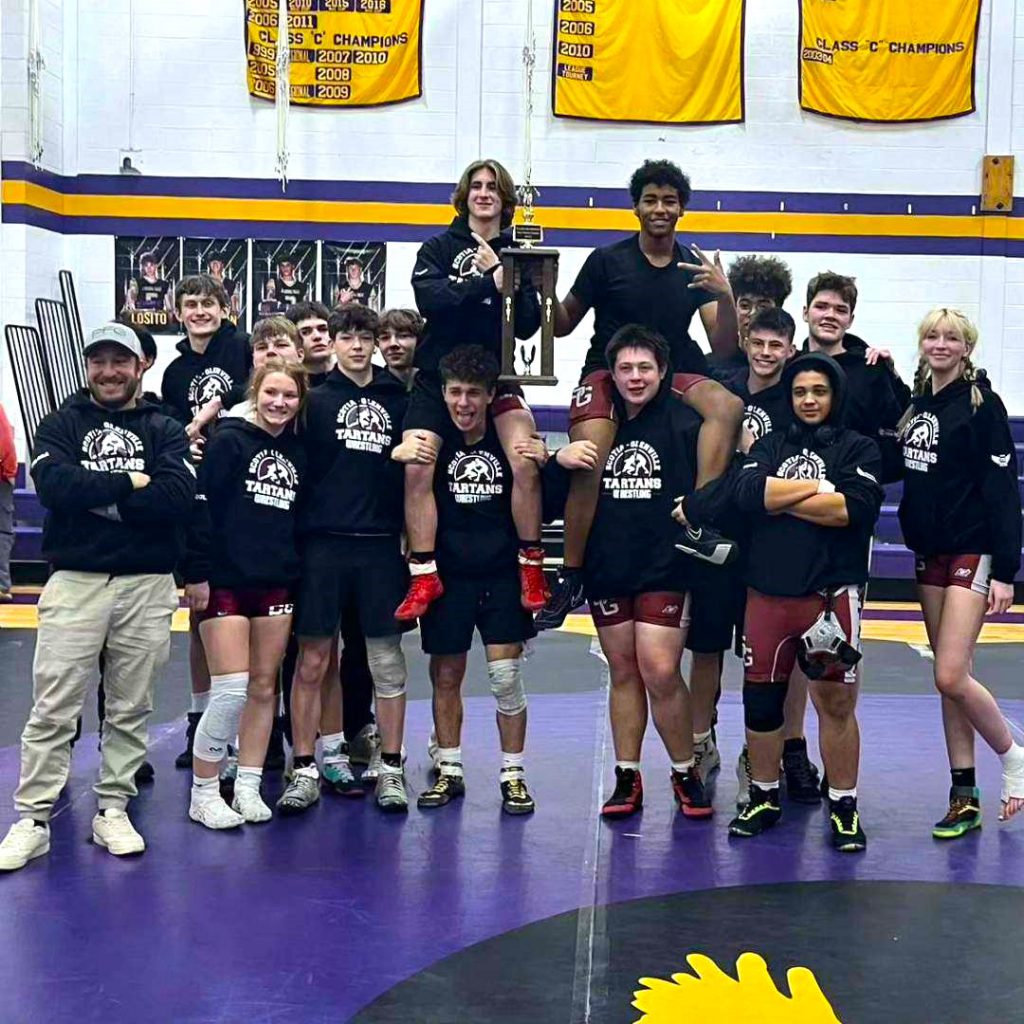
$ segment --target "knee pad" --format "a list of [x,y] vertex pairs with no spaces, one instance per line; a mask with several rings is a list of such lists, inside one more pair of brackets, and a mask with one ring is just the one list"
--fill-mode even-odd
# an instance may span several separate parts
[[367,660],[374,687],[375,696],[380,699],[392,699],[404,695],[406,691],[407,671],[406,661],[401,644],[401,636],[397,634],[388,637],[366,638]]
[[194,756],[209,763],[219,763],[227,754],[228,744],[236,738],[240,720],[246,699],[249,674],[245,672],[235,674],[211,676],[211,687],[209,703],[200,720],[195,733],[193,751]]
[[784,721],[784,709],[788,684],[787,682],[744,683],[743,692],[744,718],[746,727],[754,732],[763,733],[773,732],[782,728]]
[[491,691],[496,700],[498,713],[508,716],[518,715],[526,709],[527,701],[522,676],[520,658],[496,660],[488,663],[488,672]]

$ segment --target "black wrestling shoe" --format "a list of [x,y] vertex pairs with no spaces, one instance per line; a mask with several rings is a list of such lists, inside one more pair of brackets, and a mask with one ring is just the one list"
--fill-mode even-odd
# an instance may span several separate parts
[[268,744],[267,752],[264,764],[264,771],[283,771],[285,766],[284,733],[284,717],[276,716],[274,722]]
[[798,803],[812,805],[819,804],[822,798],[818,768],[809,760],[805,743],[803,748],[784,753],[782,762],[788,799]]
[[739,547],[736,542],[724,537],[716,531],[708,527],[697,529],[687,526],[680,540],[674,544],[677,549],[691,556],[717,566],[725,566],[735,561],[739,553]]
[[729,824],[728,829],[730,835],[742,838],[751,838],[761,834],[777,824],[781,817],[781,809],[779,803],[779,793],[777,789],[766,791],[752,784],[748,802]]
[[949,807],[945,816],[933,826],[932,837],[939,839],[949,839],[958,838],[970,831],[982,827],[982,816],[979,790],[975,787],[952,787],[950,791]]
[[[441,807],[446,805],[454,799],[463,797],[465,793],[465,783],[462,774],[449,774],[444,771],[447,762],[441,762],[441,769],[434,784],[417,797],[417,806],[424,809]],[[461,765],[453,766],[461,769]]]
[[538,631],[561,628],[568,614],[581,605],[585,600],[583,573],[581,569],[563,568],[547,602],[541,611],[535,616],[534,625]]
[[175,758],[175,769],[191,769],[193,760],[193,748],[195,733],[203,713],[189,712],[187,716],[186,741],[186,748]]
[[134,778],[137,785],[153,783],[155,776],[155,772],[152,764],[145,760],[136,772]]
[[842,852],[858,852],[866,850],[867,840],[860,823],[856,797],[845,796],[838,801],[829,801],[832,847]]

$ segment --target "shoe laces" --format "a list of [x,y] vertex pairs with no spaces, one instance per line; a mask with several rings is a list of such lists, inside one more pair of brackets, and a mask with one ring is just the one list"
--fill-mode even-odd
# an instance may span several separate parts
[[108,830],[122,836],[131,835],[135,831],[126,813],[122,812],[118,814],[108,815],[105,811],[102,816]]
[[391,769],[385,769],[380,775],[378,784],[383,794],[392,794],[400,792],[404,792],[404,781],[402,772]]
[[635,785],[636,773],[634,769],[623,769],[616,773],[616,784],[612,796],[612,800],[622,800],[631,796]]
[[9,848],[14,847],[27,849],[36,842],[36,824],[30,819],[22,819],[12,827],[2,843]]
[[964,811],[978,812],[979,808],[973,797],[957,795],[950,798],[949,808],[941,823],[951,823]]
[[830,816],[838,831],[843,834],[855,834],[859,826],[859,813],[857,807],[851,803],[847,804],[841,801],[833,806]]
[[504,784],[507,788],[507,798],[517,801],[527,801],[530,797],[524,780],[522,776],[514,776],[506,779]]

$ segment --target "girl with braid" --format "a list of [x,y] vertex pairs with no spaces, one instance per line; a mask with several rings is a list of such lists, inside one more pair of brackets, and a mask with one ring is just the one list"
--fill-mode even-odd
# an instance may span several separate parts
[[899,425],[905,478],[899,517],[907,546],[915,553],[918,591],[934,661],[934,680],[942,699],[942,714],[952,779],[948,812],[933,828],[935,838],[956,838],[981,826],[981,809],[976,779],[974,746],[976,732],[1000,757],[1003,769],[1000,820],[1007,820],[1024,808],[1024,749],[1015,742],[992,694],[971,674],[974,650],[985,616],[1005,612],[1013,601],[1013,580],[1020,566],[1022,533],[1016,455],[1005,406],[974,367],[971,357],[978,341],[978,328],[960,311],[939,307],[926,315],[919,328],[919,361],[912,403]]

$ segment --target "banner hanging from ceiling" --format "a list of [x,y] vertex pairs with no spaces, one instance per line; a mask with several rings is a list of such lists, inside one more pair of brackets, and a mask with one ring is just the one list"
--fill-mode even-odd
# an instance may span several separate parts
[[[354,107],[388,105],[419,97],[422,92],[421,48],[423,21],[423,0],[288,0],[288,18],[290,61],[290,98],[292,104]],[[248,89],[251,95],[272,101],[275,97],[279,0],[243,0],[245,13],[245,39]]]
[[969,114],[975,110],[974,76],[981,0],[800,0],[800,106],[805,110],[843,119],[878,122],[903,122],[945,119]]
[[744,119],[743,53],[745,0],[555,0],[552,72],[552,109],[555,116],[604,121],[691,124],[734,123]]

